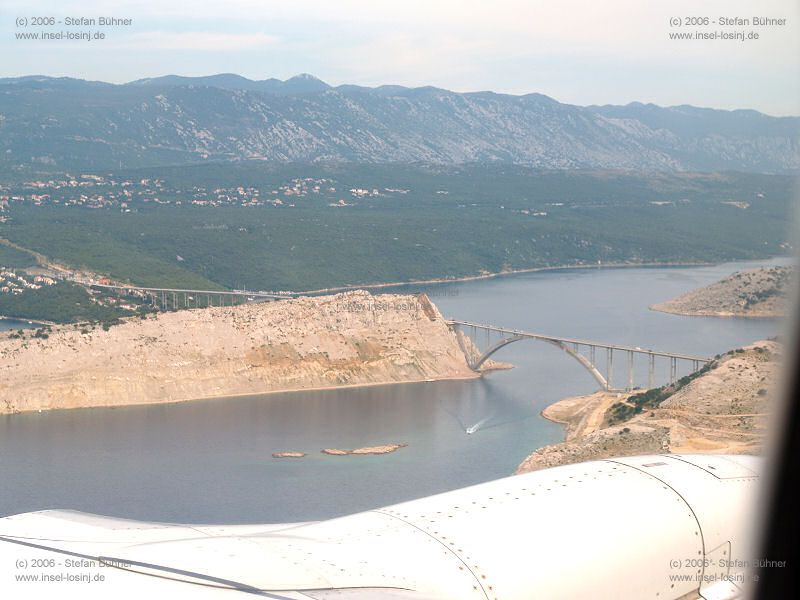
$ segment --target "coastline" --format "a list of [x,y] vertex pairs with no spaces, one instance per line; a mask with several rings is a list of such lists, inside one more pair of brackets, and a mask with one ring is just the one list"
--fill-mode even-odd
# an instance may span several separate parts
[[643,392],[647,390],[638,390],[631,392],[611,392],[600,390],[589,394],[570,396],[557,400],[540,411],[540,415],[545,419],[564,426],[564,442],[573,441],[598,430],[603,423],[603,419],[608,409],[613,403],[633,394]]
[[258,398],[280,394],[292,394],[302,392],[313,392],[360,388],[366,388],[424,383],[435,383],[445,381],[469,381],[481,378],[481,373],[475,373],[474,375],[411,379],[402,381],[369,382],[335,385],[268,390],[261,392],[246,392],[233,394],[201,396],[182,399],[171,399],[167,401],[142,402],[123,404],[96,404],[89,406],[73,406],[42,409],[20,410],[9,412],[0,411],[0,415],[10,415],[53,412],[58,411],[69,411],[103,409],[122,409],[132,407],[173,405],[196,402],[224,401],[230,399],[248,397]]
[[650,390],[639,389],[628,392],[596,392],[592,394],[563,398],[546,407],[540,413],[542,417],[565,426],[565,437],[563,441],[538,448],[522,461],[515,472],[520,473],[587,460],[594,460],[616,456],[692,452],[715,453],[760,453],[767,430],[770,404],[781,363],[781,345],[775,341],[761,340],[728,352],[718,357],[707,372],[699,372],[696,377]]
[[[302,386],[290,385],[284,388],[274,389],[237,391],[233,393],[209,393],[178,398],[172,397],[164,401],[140,401],[122,405],[109,400],[89,405],[49,407],[43,410],[63,410],[75,408],[106,408],[124,406],[140,406],[146,404],[169,404],[200,400],[211,400],[237,397],[264,396],[279,393],[290,393],[308,391],[325,391],[343,388],[370,387],[403,383],[420,383],[434,381],[459,380],[469,380],[481,378],[481,374],[471,372],[467,374],[434,376],[435,377],[422,376],[399,380],[389,380]],[[590,268],[596,269],[617,268],[648,268],[708,265],[716,263],[673,263],[611,263],[599,265],[581,265],[544,267],[469,277],[465,280],[490,278],[521,273],[545,271],[570,270]],[[593,395],[587,396],[572,396],[559,400],[542,410],[540,414],[545,419],[564,425],[569,430],[570,420],[560,417],[556,406],[568,401],[573,402],[580,400],[582,405],[577,409],[585,420],[595,423],[598,419],[602,420],[603,406],[590,407]],[[18,410],[12,408],[3,414],[15,414],[25,412],[34,412],[41,409],[33,408]],[[513,366],[500,363],[493,367],[488,365],[487,371],[492,369],[513,368]],[[381,287],[408,286],[409,282],[381,284]],[[435,281],[442,283],[449,283],[459,280],[444,279]],[[565,431],[565,440],[569,435],[569,431]]]
[[387,296],[395,301],[386,311],[358,310],[352,306],[370,305],[373,297],[363,290],[321,298],[309,297],[283,302],[165,313],[151,318],[130,319],[113,328],[84,331],[65,326],[53,328],[49,335],[34,340],[6,334],[0,336],[0,378],[0,412],[11,414],[43,410],[157,404],[235,397],[446,380],[470,380],[482,376],[469,368],[462,349],[438,310],[422,295]]
[[670,314],[694,317],[698,316],[707,317],[759,319],[784,319],[787,312],[787,294],[796,270],[796,265],[774,265],[770,267],[763,267],[739,271],[710,284],[690,290],[676,297],[648,306],[650,310]]
[[58,324],[54,322],[36,319],[31,319],[19,317],[9,316],[0,314],[0,321],[10,321],[23,322],[30,325],[53,326],[57,326]]
[[[597,270],[606,269],[649,268],[671,268],[707,266],[713,266],[732,261],[719,262],[697,261],[674,262],[612,263],[573,265],[559,265],[528,268],[486,273],[461,277],[445,278],[447,277],[421,280],[410,280],[406,281],[348,285],[297,292],[299,294],[320,294],[335,293],[360,289],[378,289],[418,285],[429,285],[477,281],[521,274],[568,270],[593,269]],[[768,260],[782,257],[777,255],[763,259]]]
[[666,314],[670,314],[689,317],[704,317],[727,318],[764,319],[771,319],[778,320],[786,318],[786,314],[764,314],[740,313],[717,311],[690,311],[671,308],[665,303],[648,306],[649,310]]
[[[444,277],[421,280],[410,280],[406,281],[363,284],[355,284],[295,292],[290,295],[286,295],[284,299],[306,296],[318,296],[362,290],[379,290],[418,285],[432,285],[478,281],[530,273],[563,271],[568,270],[593,269],[659,268],[672,268],[706,266],[713,266],[721,263],[703,261],[693,262],[679,262],[613,263],[574,265],[561,265],[515,269],[497,272],[489,272],[477,275],[450,278]],[[38,319],[31,319],[4,315],[0,315],[0,320],[22,321],[41,326],[69,325],[74,323],[60,323]],[[63,266],[58,265],[55,270],[65,270]],[[127,282],[116,281],[120,285],[126,285]],[[53,267],[52,263],[47,263],[46,267]],[[0,242],[5,241],[0,237]]]
[[[791,258],[791,255],[774,255],[761,258],[751,259],[731,259],[720,261],[662,261],[640,262],[619,262],[554,265],[506,270],[459,277],[440,277],[428,279],[414,279],[402,281],[353,284],[292,292],[286,295],[287,299],[298,296],[333,294],[358,290],[377,290],[416,285],[431,285],[477,281],[530,273],[590,269],[594,270],[609,269],[656,268],[708,267],[731,262],[772,260],[778,258]],[[65,267],[56,263],[50,263],[43,255],[37,255],[45,261],[46,266],[59,270],[66,271]],[[128,282],[117,281],[118,285],[147,285]],[[35,320],[34,322],[46,325],[52,325],[56,324],[45,321]],[[5,317],[0,314],[0,318],[17,319],[16,317]],[[19,248],[28,252],[33,252],[26,249]],[[6,241],[0,238],[0,242]]]

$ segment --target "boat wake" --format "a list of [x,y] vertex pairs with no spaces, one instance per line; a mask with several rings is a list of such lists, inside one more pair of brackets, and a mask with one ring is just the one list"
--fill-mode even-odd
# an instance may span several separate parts
[[476,432],[482,426],[491,419],[493,415],[490,415],[479,421],[473,425],[469,427],[465,428],[465,432],[470,435]]

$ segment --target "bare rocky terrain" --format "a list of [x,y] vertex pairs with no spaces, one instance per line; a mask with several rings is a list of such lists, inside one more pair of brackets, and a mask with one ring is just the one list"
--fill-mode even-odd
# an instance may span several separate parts
[[663,170],[731,170],[765,172],[794,172],[800,163],[797,141],[800,118],[772,117],[753,111],[726,111],[688,106],[662,107],[634,102],[625,106],[575,106],[535,93],[518,96],[488,92],[457,93],[433,87],[408,88],[390,85],[373,88],[349,85],[332,87],[306,74],[287,81],[251,81],[231,74],[200,78],[162,77],[118,85],[74,79],[36,76],[0,79],[0,120],[4,134],[0,139],[0,164],[37,163],[58,166],[109,168],[195,163],[201,160],[257,159],[284,162],[386,162],[451,164],[508,162],[550,169],[581,168]]
[[682,379],[675,384],[652,390],[625,394],[604,392],[562,400],[542,411],[545,417],[564,424],[566,428],[566,441],[539,449],[528,456],[518,468],[519,473],[588,460],[640,454],[678,452],[758,454],[761,449],[775,383],[779,376],[781,345],[773,341],[760,341],[721,356],[695,376]]
[[358,448],[350,450],[334,449],[330,448],[324,449],[321,452],[328,455],[339,456],[364,455],[371,455],[391,453],[401,448],[407,447],[407,444],[386,444],[386,445]]
[[185,401],[193,399],[308,389],[476,377],[467,364],[457,340],[434,305],[423,295],[372,295],[362,290],[345,293],[268,303],[162,313],[154,317],[128,319],[106,330],[82,325],[54,326],[46,337],[36,337],[29,331],[20,338],[14,332],[0,333],[0,413],[55,409]]
[[651,306],[653,310],[689,316],[783,317],[785,313],[786,300],[793,271],[790,267],[772,267],[734,273],[730,276],[709,286],[694,290],[669,301]]

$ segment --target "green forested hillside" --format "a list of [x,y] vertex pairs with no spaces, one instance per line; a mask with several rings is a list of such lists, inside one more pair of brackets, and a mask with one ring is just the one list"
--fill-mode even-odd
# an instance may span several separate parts
[[82,321],[112,321],[120,317],[132,315],[133,311],[98,304],[92,301],[90,294],[81,286],[66,282],[60,282],[54,285],[43,287],[37,290],[26,290],[21,294],[0,294],[0,315],[8,316],[20,319],[42,320],[63,323]]
[[[91,210],[76,207],[12,205],[8,222],[0,224],[0,236],[64,262],[142,285],[301,290],[347,285],[475,275],[479,273],[547,266],[625,262],[688,262],[759,258],[786,252],[793,190],[791,177],[730,174],[698,175],[687,174],[545,173],[519,167],[479,166],[452,168],[406,167],[288,167],[284,168],[239,166],[210,169],[178,168],[147,172],[164,180],[161,200],[186,198],[188,186],[250,185],[262,188],[262,197],[272,198],[270,189],[294,177],[328,177],[336,193],[283,198],[295,206],[211,206],[132,204],[129,213],[114,207]],[[353,188],[406,190],[361,198],[348,193]],[[337,198],[345,199],[347,206],[329,206]]]
[[0,267],[17,268],[23,268],[33,266],[36,264],[35,258],[30,254],[0,243]]

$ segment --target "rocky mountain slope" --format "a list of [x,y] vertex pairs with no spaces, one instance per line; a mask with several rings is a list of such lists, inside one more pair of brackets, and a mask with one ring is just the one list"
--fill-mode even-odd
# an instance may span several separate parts
[[785,312],[787,296],[793,271],[790,267],[772,267],[739,272],[708,286],[687,293],[664,303],[653,305],[650,309],[671,313],[690,316],[783,317]]
[[518,469],[518,473],[607,457],[666,452],[733,453],[757,454],[761,451],[775,386],[779,378],[781,345],[773,341],[761,341],[721,356],[700,372],[667,386],[633,394],[599,392],[590,396],[565,399],[543,411],[543,415],[566,425],[566,441],[539,449],[526,458]]
[[551,169],[588,168],[667,170],[737,170],[767,172],[793,171],[800,167],[800,118],[772,118],[754,111],[722,111],[683,106],[665,108],[652,105],[582,107],[564,104],[540,94],[517,96],[489,92],[457,93],[432,87],[406,88],[397,85],[372,88],[345,85],[334,88],[306,74],[283,82],[276,80],[252,81],[232,74],[195,78],[170,76],[117,85],[64,78],[30,77],[0,80],[0,166],[39,165],[61,168],[111,168],[233,159],[258,159],[282,161],[429,162],[433,163],[510,162]]
[[0,333],[0,413],[66,408],[173,402],[202,398],[329,387],[477,377],[469,368],[456,339],[433,304],[424,296],[378,295],[357,291],[343,294],[231,307],[189,310],[167,313],[144,319],[132,318],[107,330],[82,325],[53,327],[47,335]]

